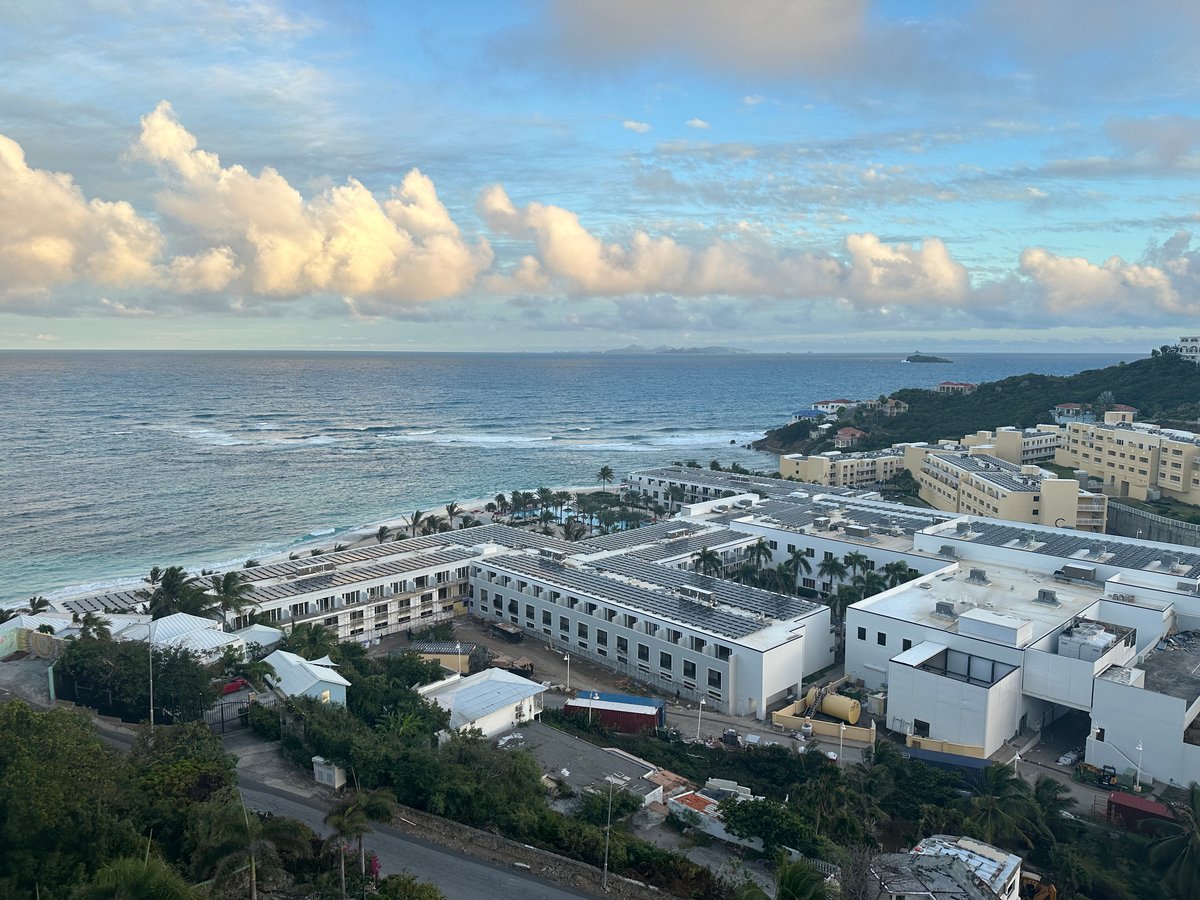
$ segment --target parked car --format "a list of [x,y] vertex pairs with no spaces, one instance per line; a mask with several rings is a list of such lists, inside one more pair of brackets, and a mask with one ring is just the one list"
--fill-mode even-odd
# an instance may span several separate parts
[[1066,751],[1058,757],[1057,764],[1061,766],[1073,766],[1077,764],[1082,757],[1082,750],[1078,748]]
[[222,690],[223,696],[251,688],[249,682],[243,677],[237,677],[232,680],[223,686]]

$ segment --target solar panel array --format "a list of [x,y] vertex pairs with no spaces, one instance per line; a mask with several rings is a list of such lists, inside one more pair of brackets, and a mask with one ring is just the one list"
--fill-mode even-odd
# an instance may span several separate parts
[[[1185,551],[1183,547],[1173,547],[1168,550],[1120,542],[1116,537],[1102,538],[1085,537],[1067,532],[1043,532],[1012,526],[973,521],[971,528],[974,535],[971,540],[993,546],[1005,546],[1016,540],[1018,549],[1059,557],[1073,557],[1081,551],[1087,551],[1087,557],[1078,557],[1079,562],[1100,561],[1099,550],[1111,555],[1103,559],[1103,564],[1127,569],[1157,571],[1154,565],[1166,555],[1173,555],[1184,571],[1168,573],[1179,577],[1200,578],[1200,554]],[[1030,540],[1038,542],[1038,546],[1027,546]]]
[[88,612],[117,612],[127,609],[137,609],[149,599],[135,591],[125,591],[123,592],[113,592],[64,601],[54,605],[62,607],[65,611],[81,615]]
[[679,520],[662,522],[633,529],[621,531],[608,535],[596,536],[572,545],[573,552],[586,553],[607,550],[617,550],[665,539],[668,534],[674,531],[685,530],[691,532],[701,531],[711,526],[707,523],[699,524]]
[[254,602],[260,603],[346,587],[352,587],[369,580],[399,577],[408,573],[447,564],[465,563],[478,557],[467,548],[449,548],[444,550],[422,555],[384,561],[374,565],[366,565],[340,570],[331,571],[280,583],[255,585],[249,598]]
[[764,627],[751,616],[731,612],[674,596],[666,591],[635,585],[590,569],[583,569],[552,562],[539,557],[514,555],[488,558],[484,564],[516,576],[524,575],[557,585],[567,591],[586,594],[598,601],[629,608],[735,639],[744,637]]
[[743,585],[685,570],[656,565],[627,557],[610,557],[593,563],[597,568],[658,585],[671,591],[686,587],[709,591],[719,603],[778,620],[791,620],[818,610],[822,606],[803,599]]
[[724,528],[694,535],[685,538],[658,543],[651,546],[635,550],[627,554],[628,557],[649,561],[654,561],[696,553],[704,549],[737,541],[750,542],[756,540],[755,536],[742,532],[736,532]]

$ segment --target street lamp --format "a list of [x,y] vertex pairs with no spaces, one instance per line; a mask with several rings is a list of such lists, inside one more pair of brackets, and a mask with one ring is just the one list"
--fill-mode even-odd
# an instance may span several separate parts
[[839,726],[839,741],[838,764],[840,768],[843,764],[842,760],[843,752],[844,736],[846,729],[846,722],[841,722]]
[[592,712],[594,703],[600,699],[598,692],[593,691],[590,696],[588,710],[588,723],[591,724],[592,718]]
[[1135,792],[1141,792],[1141,781],[1142,761],[1143,745],[1140,739],[1135,748],[1138,754],[1137,766],[1135,778],[1135,784],[1134,788]]
[[570,688],[570,657],[569,653],[563,656],[563,660],[566,662],[567,668],[566,689],[569,694]]
[[153,669],[153,653],[154,645],[153,640],[154,626],[155,622],[152,619],[148,626],[149,670],[149,716],[150,738],[151,743],[153,743],[154,733],[154,694]]
[[460,675],[462,671],[461,664],[462,662],[461,657],[462,649],[461,645],[461,641],[456,641],[457,666],[457,670]]
[[611,819],[613,787],[615,780],[615,776],[609,774],[608,778],[609,784],[608,811],[607,823],[605,833],[605,850],[602,886],[604,891],[607,892],[607,882],[609,851],[609,846],[611,827]]
[[703,709],[706,701],[703,697],[699,701],[698,717],[697,724],[697,741],[700,741],[701,737],[701,725]]

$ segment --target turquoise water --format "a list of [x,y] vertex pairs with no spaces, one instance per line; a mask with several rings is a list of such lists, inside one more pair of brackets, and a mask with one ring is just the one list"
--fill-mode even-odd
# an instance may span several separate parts
[[4,501],[0,516],[0,603],[83,585],[100,589],[133,584],[151,565],[219,565],[323,540],[414,510],[521,488],[589,484],[604,464],[618,472],[694,458],[774,470],[775,457],[740,448],[812,401],[830,397],[874,397],[902,387],[931,386],[942,380],[985,381],[1027,372],[1066,374],[1111,364],[1130,355],[956,355],[954,365],[902,364],[901,355],[816,355],[659,356],[335,353],[184,353],[0,352],[0,471]]

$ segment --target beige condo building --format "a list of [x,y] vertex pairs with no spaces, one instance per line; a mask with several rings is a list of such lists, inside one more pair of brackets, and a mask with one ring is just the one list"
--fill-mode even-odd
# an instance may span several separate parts
[[1074,479],[1056,478],[1033,464],[1018,465],[975,449],[948,449],[919,444],[905,448],[905,465],[920,485],[919,498],[940,510],[1098,533],[1105,531],[1108,498],[1081,489]]
[[1057,464],[1085,471],[1092,477],[1102,480],[1105,494],[1144,501],[1163,496],[1186,503],[1200,504],[1200,436],[1190,432],[1165,429],[1133,421],[1132,413],[1124,411],[1105,412],[1104,423],[1070,423],[1063,444],[1057,451],[1054,459]]
[[782,456],[780,460],[780,473],[782,478],[824,485],[831,487],[847,487],[874,486],[889,480],[904,468],[904,452],[902,448],[890,448],[884,450],[844,453],[836,451],[813,455],[795,454]]
[[1021,429],[1013,427],[1005,427],[992,431],[983,430],[963,437],[960,443],[965,446],[975,448],[988,448],[986,452],[1016,465],[1028,465],[1054,461],[1055,452],[1063,439],[1063,429],[1055,425],[1039,425],[1033,428]]

